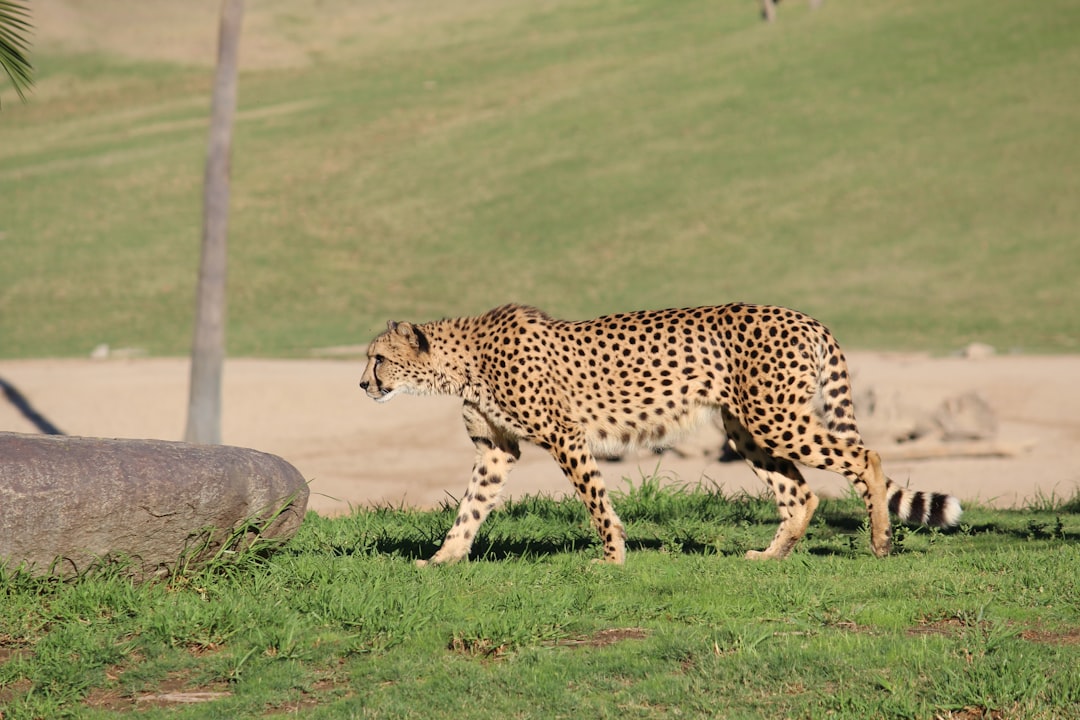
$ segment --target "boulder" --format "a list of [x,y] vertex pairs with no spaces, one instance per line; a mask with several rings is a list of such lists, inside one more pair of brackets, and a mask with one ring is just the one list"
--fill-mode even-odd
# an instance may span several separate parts
[[189,568],[227,551],[266,540],[282,542],[292,536],[301,524],[308,501],[308,487],[298,470],[279,457],[249,449],[225,446],[207,446],[155,440],[126,440],[34,435],[0,432],[0,563],[12,569],[22,566],[34,574],[77,575],[113,558],[128,561],[130,572],[143,577],[167,575],[181,564]]
[[870,446],[877,446],[920,441],[951,442],[993,440],[997,434],[997,418],[991,406],[979,393],[972,391],[945,397],[932,409],[928,403],[920,405],[906,401],[900,392],[880,393],[871,387],[857,392],[855,398],[855,411],[862,436]]

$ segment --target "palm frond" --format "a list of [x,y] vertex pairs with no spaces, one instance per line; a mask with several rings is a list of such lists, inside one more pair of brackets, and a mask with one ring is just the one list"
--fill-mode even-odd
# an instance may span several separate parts
[[0,0],[0,67],[8,77],[20,98],[25,101],[24,90],[33,85],[32,66],[28,58],[29,43],[27,37],[33,29],[29,19],[30,14],[26,6],[13,0]]

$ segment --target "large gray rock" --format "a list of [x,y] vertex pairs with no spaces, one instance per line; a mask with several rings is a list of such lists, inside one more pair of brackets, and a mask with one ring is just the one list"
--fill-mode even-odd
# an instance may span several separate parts
[[294,467],[277,456],[242,448],[223,446],[202,446],[154,440],[121,440],[0,433],[0,561],[12,569],[23,565],[36,574],[72,575],[84,572],[105,559],[130,558],[132,572],[144,576],[168,574],[181,562],[191,567],[225,550],[261,539],[285,540],[293,535],[301,524],[308,501],[308,486]]

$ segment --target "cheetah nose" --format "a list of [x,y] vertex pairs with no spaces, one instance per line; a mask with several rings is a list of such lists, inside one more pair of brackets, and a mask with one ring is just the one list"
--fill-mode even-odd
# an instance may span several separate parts
[[365,380],[361,380],[359,384],[359,387],[363,390],[367,391],[369,386],[369,382]]

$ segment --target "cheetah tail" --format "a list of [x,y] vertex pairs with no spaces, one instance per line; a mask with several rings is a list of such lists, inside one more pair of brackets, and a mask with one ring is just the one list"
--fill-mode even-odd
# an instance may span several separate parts
[[959,500],[955,497],[941,493],[914,491],[903,488],[890,481],[887,488],[888,507],[891,513],[908,523],[927,525],[933,527],[948,527],[956,525],[960,520],[962,509]]

